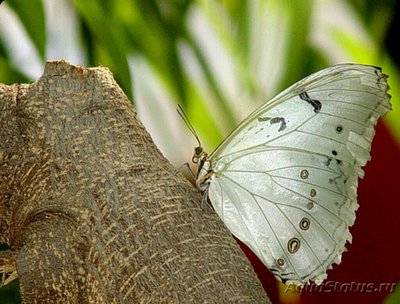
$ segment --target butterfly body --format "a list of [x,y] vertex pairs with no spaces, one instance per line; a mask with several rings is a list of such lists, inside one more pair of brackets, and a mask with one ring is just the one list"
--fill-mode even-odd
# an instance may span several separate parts
[[390,110],[387,77],[377,67],[343,63],[318,72],[298,82],[254,111],[208,156],[200,146],[196,148],[193,160],[198,166],[196,182],[199,189],[204,190],[215,210],[232,233],[250,248],[275,275],[283,281],[302,285],[310,281],[320,283],[327,277],[326,270],[339,263],[347,241],[351,241],[349,227],[353,225],[357,208],[357,192],[358,178],[363,176],[362,168],[370,158],[370,149],[376,122],[380,116]]

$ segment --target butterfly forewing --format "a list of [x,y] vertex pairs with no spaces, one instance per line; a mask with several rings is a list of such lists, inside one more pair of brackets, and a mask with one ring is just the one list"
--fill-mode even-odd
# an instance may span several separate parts
[[214,173],[209,181],[208,195],[215,210],[233,234],[250,247],[271,271],[282,280],[302,284],[311,281],[321,282],[326,276],[326,271],[334,263],[339,263],[347,241],[351,241],[349,230],[355,219],[355,212],[358,207],[356,190],[359,176],[363,175],[362,167],[370,158],[370,147],[378,117],[390,110],[387,77],[377,67],[351,64],[342,64],[320,71],[298,82],[259,108],[243,121],[211,155],[209,160]]

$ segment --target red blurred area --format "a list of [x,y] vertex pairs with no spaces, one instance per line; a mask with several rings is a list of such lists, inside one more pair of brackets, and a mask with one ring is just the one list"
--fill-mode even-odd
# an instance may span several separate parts
[[[359,181],[358,197],[359,207],[355,224],[350,230],[353,236],[353,243],[347,245],[348,252],[344,253],[341,265],[333,265],[333,270],[329,270],[327,282],[331,282],[329,286],[319,291],[314,290],[303,292],[296,303],[304,304],[319,303],[338,303],[342,304],[351,303],[382,303],[389,293],[390,288],[385,291],[385,286],[381,287],[381,291],[359,292],[354,288],[346,292],[343,283],[364,284],[364,290],[368,289],[367,285],[378,288],[381,283],[396,283],[400,281],[400,181],[399,177],[400,169],[400,148],[388,129],[383,123],[379,121],[371,152],[372,158],[365,168],[365,178]],[[277,281],[252,252],[245,245],[240,244],[256,271],[272,303],[285,303],[283,294],[279,295]]]

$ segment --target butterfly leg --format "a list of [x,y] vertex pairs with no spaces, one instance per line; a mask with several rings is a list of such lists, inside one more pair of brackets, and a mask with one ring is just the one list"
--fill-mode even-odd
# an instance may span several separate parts
[[188,170],[190,174],[193,179],[196,179],[196,177],[188,162],[187,162],[183,164],[174,170],[174,175],[175,175],[182,171],[182,168],[186,167]]

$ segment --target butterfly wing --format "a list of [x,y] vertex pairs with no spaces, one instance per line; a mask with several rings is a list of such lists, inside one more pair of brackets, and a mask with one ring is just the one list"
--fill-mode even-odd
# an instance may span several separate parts
[[339,263],[347,241],[351,241],[349,227],[353,225],[357,207],[357,192],[358,178],[363,176],[362,166],[370,159],[370,149],[376,123],[380,116],[390,110],[387,77],[377,67],[351,64],[341,64],[322,70],[298,82],[253,112],[209,157],[214,174],[209,181],[208,195],[215,210],[233,234],[250,247],[253,251],[274,274],[285,282],[303,284],[309,281],[322,282],[326,277],[326,271],[334,263]]

